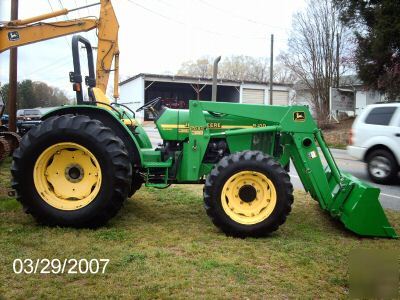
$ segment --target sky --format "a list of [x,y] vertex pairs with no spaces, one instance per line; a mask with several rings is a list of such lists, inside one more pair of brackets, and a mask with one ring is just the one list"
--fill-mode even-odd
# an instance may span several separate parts
[[[194,0],[114,0],[113,5],[119,20],[120,78],[124,79],[140,73],[175,74],[183,62],[205,56],[215,57],[219,55],[223,58],[232,55],[245,55],[257,57],[269,57],[270,45],[270,35],[274,33],[275,41],[274,57],[286,49],[293,14],[305,7],[305,0]],[[30,79],[44,82],[62,89],[72,98],[72,93],[68,75],[72,69],[71,36],[68,36],[20,47],[18,51],[18,80]],[[98,2],[94,0],[19,0],[19,18],[26,18],[60,9],[64,7],[70,9]],[[55,20],[73,19],[88,16],[99,16],[99,6],[91,7],[56,18]],[[0,83],[8,83],[8,70],[9,50],[0,54]],[[10,8],[11,0],[0,0],[0,21],[10,20]],[[94,47],[97,43],[94,31],[81,34],[90,40]]]

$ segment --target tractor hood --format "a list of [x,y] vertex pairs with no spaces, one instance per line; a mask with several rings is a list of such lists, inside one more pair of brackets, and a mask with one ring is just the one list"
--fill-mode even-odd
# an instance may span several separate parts
[[[175,109],[165,108],[155,123],[163,140],[183,140],[188,137],[189,127],[189,110],[185,109]],[[250,118],[247,118],[224,114],[219,114],[208,112],[203,112],[209,129],[213,131],[220,131],[228,129],[253,128],[260,127],[264,127],[268,125],[268,122]]]

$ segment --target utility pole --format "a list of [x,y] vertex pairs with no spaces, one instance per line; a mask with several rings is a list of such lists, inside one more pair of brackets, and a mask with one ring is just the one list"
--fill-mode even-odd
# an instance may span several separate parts
[[[17,61],[18,51],[17,47],[10,49],[9,74],[9,92],[8,103],[9,125],[9,130],[16,133],[16,120],[17,84],[17,78],[18,80],[17,71]],[[18,0],[11,0],[11,20],[18,20]]]
[[270,83],[269,81],[270,103],[272,106],[273,102],[273,52],[274,36],[275,35],[271,34],[271,42],[270,59]]
[[336,39],[336,43],[337,41],[336,48],[336,81],[336,87],[339,88],[340,82],[340,68],[339,70],[340,63],[339,61],[340,57],[339,53],[340,49],[339,35],[337,32]]

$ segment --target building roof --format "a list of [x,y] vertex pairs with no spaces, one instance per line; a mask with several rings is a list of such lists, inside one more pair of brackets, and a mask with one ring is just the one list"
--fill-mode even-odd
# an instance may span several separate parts
[[[140,73],[123,81],[119,83],[119,87],[129,82],[141,77],[147,80],[151,80],[155,81],[158,79],[165,81],[188,83],[188,82],[195,83],[212,84],[212,78],[203,78],[191,76],[171,75],[166,75],[146,73]],[[239,86],[242,84],[253,84],[268,85],[270,82],[246,81],[233,80],[223,79],[218,78],[218,84],[230,85],[235,86]],[[272,84],[276,85],[287,86],[291,86],[292,84],[277,83],[275,82]]]
[[[339,78],[339,87],[344,88],[348,87],[349,88],[357,88],[364,87],[364,85],[365,85],[357,75],[344,75]],[[299,91],[302,90],[307,90],[310,88],[303,82],[305,81],[299,81],[294,84],[294,89]]]
[[344,75],[346,76],[341,76],[339,80],[339,85],[342,86],[363,86],[364,84],[364,82],[356,75]]

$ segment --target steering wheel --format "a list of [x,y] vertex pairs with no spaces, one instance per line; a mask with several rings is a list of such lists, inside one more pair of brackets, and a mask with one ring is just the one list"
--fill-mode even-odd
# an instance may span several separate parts
[[161,97],[157,97],[157,98],[151,100],[147,103],[137,109],[136,112],[138,112],[142,110],[147,109],[154,106],[155,105],[161,100]]
[[218,113],[210,111],[207,112],[214,117],[222,117],[226,115],[225,113]]

